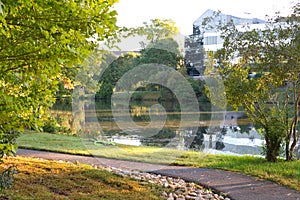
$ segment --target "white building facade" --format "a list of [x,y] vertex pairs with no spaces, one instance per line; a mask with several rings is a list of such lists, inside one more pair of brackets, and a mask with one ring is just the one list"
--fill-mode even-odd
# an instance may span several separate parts
[[[266,25],[266,21],[256,18],[250,18],[238,17],[231,15],[226,14],[218,13],[215,11],[209,9],[202,14],[193,24],[193,26],[198,27],[199,27],[202,34],[203,40],[203,48],[207,51],[215,51],[221,48],[222,48],[224,40],[220,37],[220,32],[217,31],[216,28],[219,24],[224,25],[232,21],[237,28],[242,32],[247,30],[256,29],[260,29],[260,30],[264,29],[265,25]],[[203,23],[209,19],[210,18],[214,19],[209,22],[210,28],[208,29],[203,30]]]

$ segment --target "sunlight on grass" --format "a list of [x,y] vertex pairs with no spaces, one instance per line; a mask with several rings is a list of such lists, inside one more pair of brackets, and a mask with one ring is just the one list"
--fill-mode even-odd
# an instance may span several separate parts
[[242,173],[277,182],[283,185],[286,185],[295,189],[300,190],[300,161],[286,162],[281,160],[277,163],[272,163],[268,162],[263,158],[256,157],[252,156],[236,156],[200,154],[201,155],[196,156],[194,152],[188,152],[185,156],[178,159],[174,164],[179,165],[186,165],[190,166],[212,168],[223,169]]
[[277,163],[270,163],[262,158],[251,156],[239,156],[215,155],[192,151],[180,151],[175,149],[141,146],[129,146],[125,145],[107,146],[103,146],[95,145],[87,139],[83,139],[74,136],[56,135],[45,133],[39,133],[29,132],[25,134],[22,134],[18,140],[19,147],[70,153],[74,154],[89,155],[126,160],[155,163],[181,165],[210,168],[215,168],[239,172],[265,179],[271,180],[298,190],[300,190],[300,161],[296,161],[290,162],[280,161]]
[[96,169],[88,165],[67,163],[20,157],[10,158],[5,158],[5,165],[12,165],[16,167],[19,173],[15,177],[15,182],[12,188],[3,190],[0,195],[0,199],[79,199],[146,199],[160,199],[161,189],[153,185],[142,185],[138,182],[128,178],[119,176],[108,172],[108,171]]
[[179,157],[185,152],[174,149],[140,146],[129,146],[125,145],[107,146],[93,145],[95,144],[87,139],[83,139],[79,137],[62,135],[58,135],[46,133],[27,132],[19,137],[17,142],[21,148],[27,148],[39,150],[48,150],[56,152],[62,152],[74,154],[85,155],[91,155],[100,157],[113,158],[127,160],[139,161],[155,163],[171,164]]

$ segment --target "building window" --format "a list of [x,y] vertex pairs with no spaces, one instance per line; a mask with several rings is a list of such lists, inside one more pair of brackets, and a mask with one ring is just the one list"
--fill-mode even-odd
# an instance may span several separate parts
[[217,44],[217,36],[207,36],[209,37],[205,37],[204,41],[205,45],[210,45]]

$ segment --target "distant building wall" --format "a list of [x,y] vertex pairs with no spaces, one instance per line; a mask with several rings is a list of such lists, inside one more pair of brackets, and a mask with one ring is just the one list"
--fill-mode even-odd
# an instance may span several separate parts
[[[214,52],[223,47],[224,40],[222,39],[220,34],[217,30],[218,25],[225,25],[232,21],[239,31],[244,32],[248,30],[256,29],[261,30],[266,26],[266,21],[256,18],[243,18],[225,14],[219,13],[215,11],[209,9],[202,14],[193,24],[193,34],[186,37],[185,40],[185,60],[190,63],[199,71],[200,75],[203,75],[205,70],[206,54],[205,52],[210,51]],[[209,20],[209,29],[203,29],[203,23],[208,22]]]
[[204,65],[204,60],[203,41],[202,34],[198,26],[193,26],[193,34],[186,37],[185,38],[184,46],[185,54],[185,63],[187,70],[188,75],[193,76],[198,76],[204,73],[205,70]]
[[[266,21],[256,18],[243,18],[230,15],[226,14],[218,13],[217,15],[217,12],[209,9],[209,10],[205,11],[193,24],[194,27],[199,27],[202,33],[203,41],[203,48],[207,51],[215,51],[223,47],[223,42],[224,42],[216,28],[219,24],[224,25],[225,25],[231,21],[233,22],[233,23],[241,32],[246,31],[247,28],[248,30],[255,29],[263,29],[266,23]],[[203,23],[213,16],[216,16],[209,22],[210,28],[211,29],[201,30],[203,26]]]

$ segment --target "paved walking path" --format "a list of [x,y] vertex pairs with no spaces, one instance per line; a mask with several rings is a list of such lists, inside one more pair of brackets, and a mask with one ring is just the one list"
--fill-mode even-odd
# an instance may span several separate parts
[[231,199],[240,200],[300,200],[300,192],[272,182],[258,179],[254,177],[226,171],[222,170],[190,167],[172,166],[155,164],[117,160],[115,159],[99,158],[58,153],[31,150],[19,149],[16,155],[54,160],[61,160],[88,164],[100,166],[108,166],[128,170],[136,170],[154,173],[157,173],[174,177],[179,177],[187,181],[191,181],[209,188],[211,188],[217,192],[227,193]]

